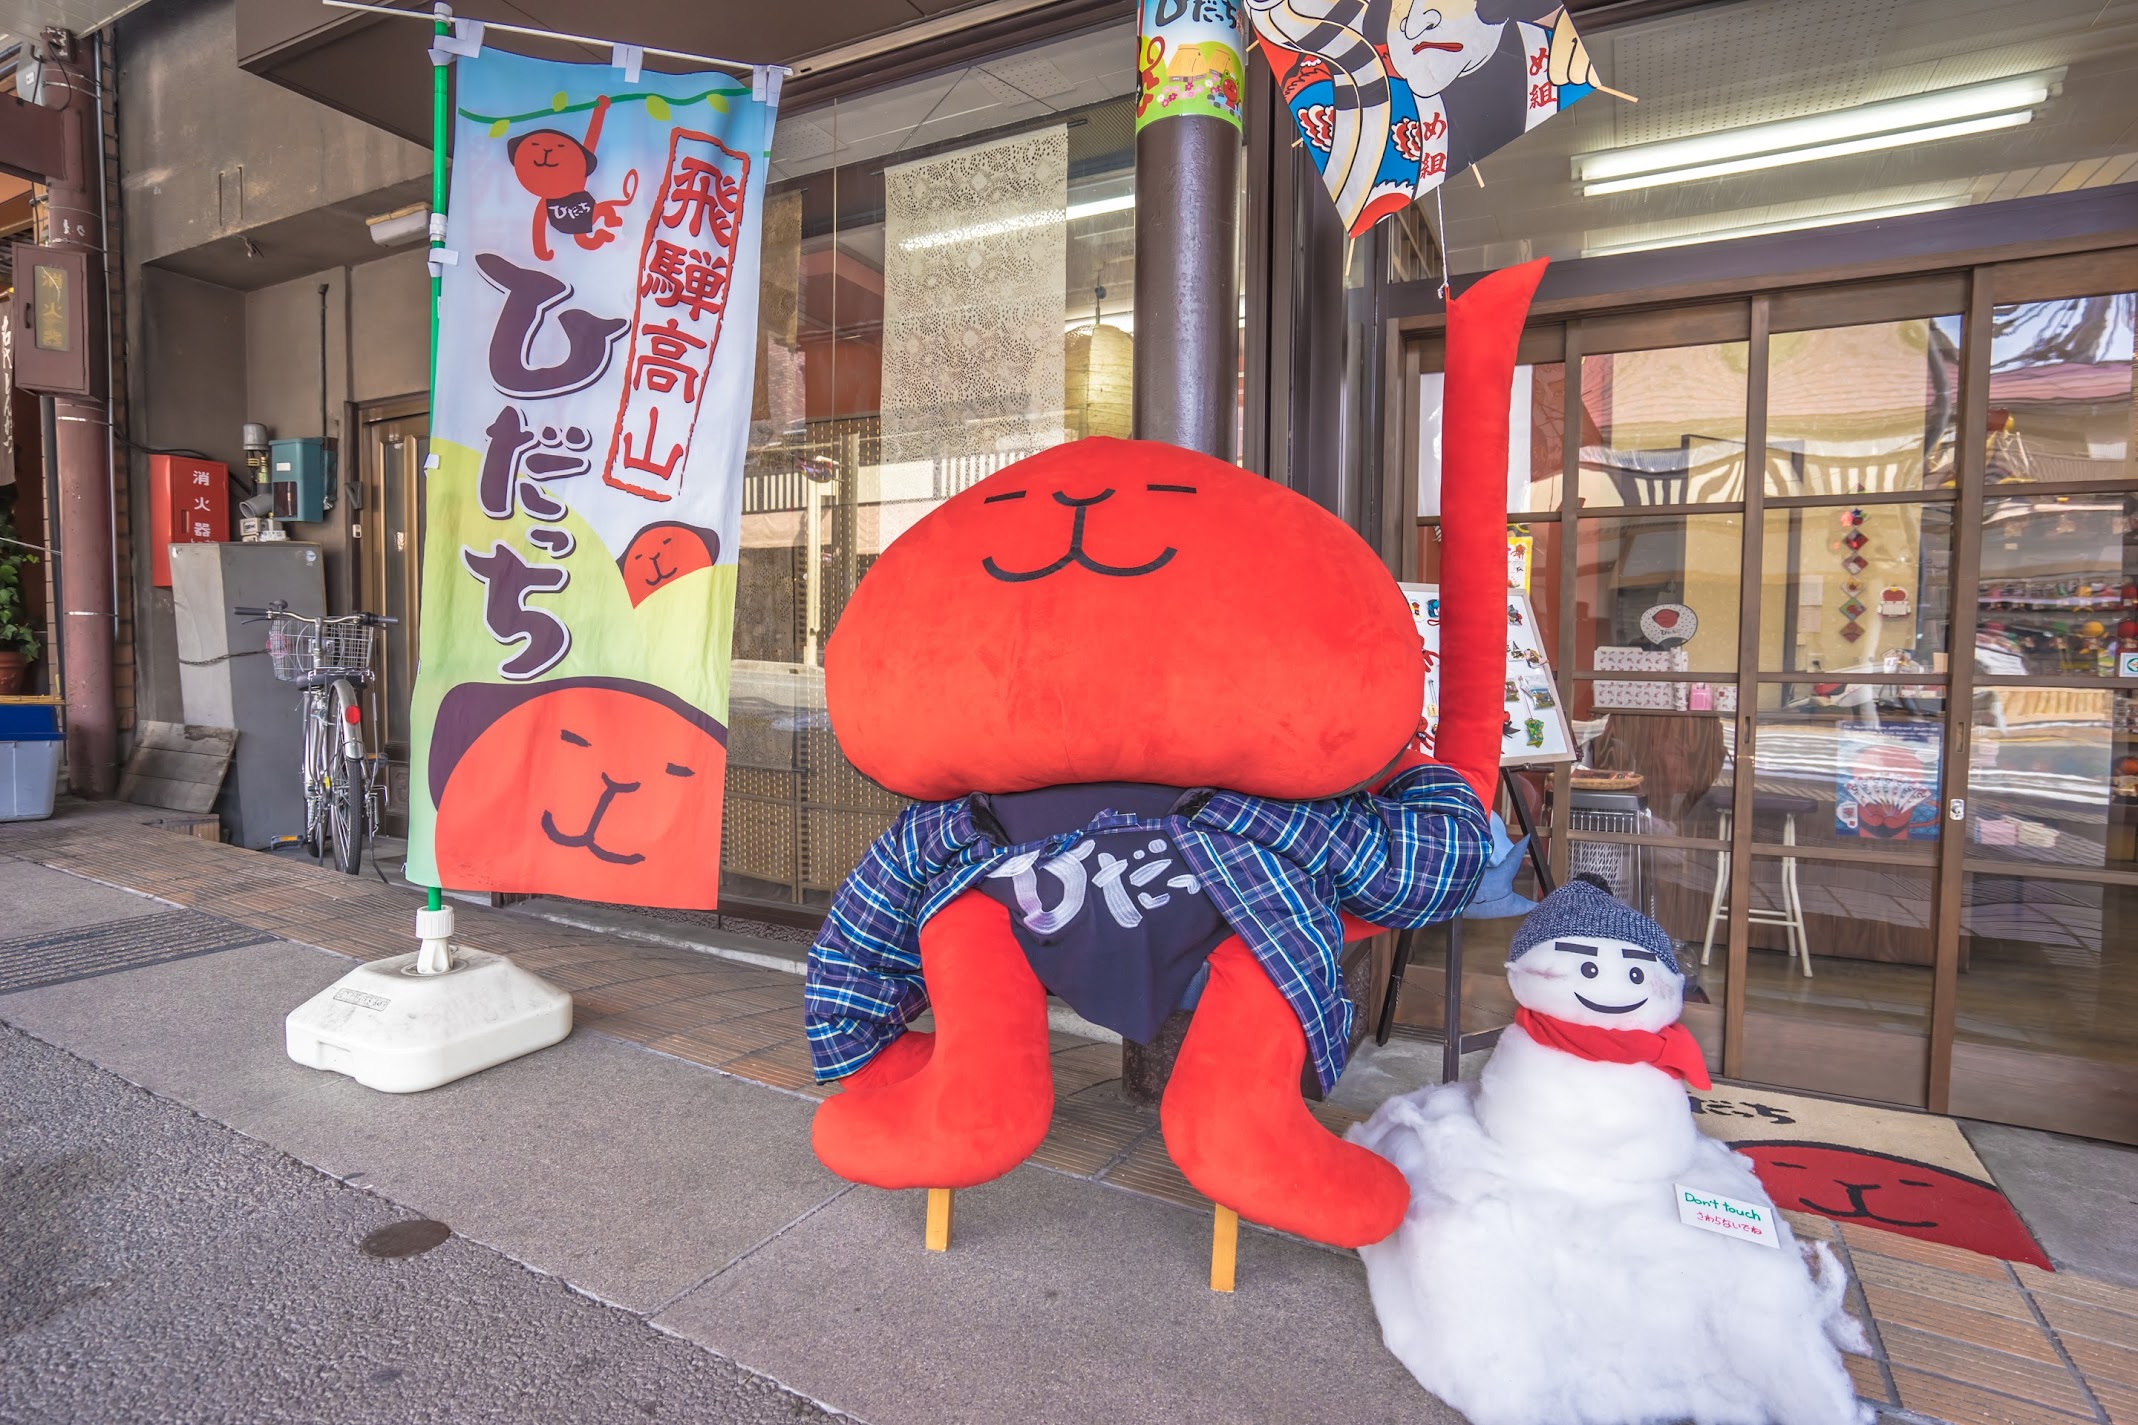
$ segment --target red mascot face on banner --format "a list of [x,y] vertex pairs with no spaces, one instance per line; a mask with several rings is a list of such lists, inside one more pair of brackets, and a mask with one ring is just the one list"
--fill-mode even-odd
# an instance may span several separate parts
[[826,648],[827,701],[842,750],[861,772],[893,791],[925,801],[1104,780],[1217,787],[1286,800],[1334,795],[1371,780],[1399,754],[1421,720],[1422,649],[1404,599],[1385,566],[1350,528],[1300,495],[1228,464],[1162,444],[1095,438],[1068,443],[1010,466],[942,504],[891,545],[861,582]]
[[440,709],[430,762],[440,874],[449,886],[480,890],[540,885],[553,894],[664,907],[702,903],[704,881],[717,874],[725,729],[660,688],[611,679],[571,679],[526,686],[464,685],[453,690]]
[[711,567],[717,562],[718,534],[681,523],[663,522],[648,527],[635,537],[619,563],[625,585],[633,606],[687,574]]
[[1780,1207],[1962,1248],[1993,1257],[2030,1262],[2046,1270],[2052,1266],[2007,1199],[1991,1184],[1941,1167],[1872,1150],[1794,1141],[1732,1142],[1729,1146],[1751,1158],[1761,1181]]

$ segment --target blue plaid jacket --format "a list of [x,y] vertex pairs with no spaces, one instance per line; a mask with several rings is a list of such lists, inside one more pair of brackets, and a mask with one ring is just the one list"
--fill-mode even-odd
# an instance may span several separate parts
[[[1333,1087],[1348,1058],[1353,1010],[1341,984],[1342,910],[1378,926],[1409,929],[1449,918],[1465,905],[1491,854],[1487,815],[1468,785],[1449,769],[1430,765],[1408,769],[1378,793],[1292,803],[1217,791],[1191,813],[1154,821],[1108,812],[1086,828],[1162,826],[1227,922],[1262,964],[1299,1016],[1322,1088]],[[1031,845],[999,846],[975,825],[968,799],[907,807],[839,889],[808,959],[804,1017],[818,1080],[840,1079],[863,1066],[928,1006],[917,937],[921,925],[1008,857],[1037,849],[1046,860],[1075,844],[1083,831],[1065,833]]]

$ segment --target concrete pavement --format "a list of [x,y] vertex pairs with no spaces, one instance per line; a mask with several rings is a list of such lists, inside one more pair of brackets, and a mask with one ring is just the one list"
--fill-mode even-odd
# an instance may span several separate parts
[[[574,991],[580,1027],[562,1046],[423,1095],[391,1097],[291,1064],[282,1052],[281,1017],[351,963],[404,948],[413,896],[376,884],[134,827],[110,811],[34,830],[0,827],[0,897],[31,936],[0,934],[0,1017],[234,1133],[288,1154],[376,1201],[450,1222],[456,1247],[485,1248],[611,1306],[644,1333],[674,1333],[712,1361],[768,1378],[797,1397],[882,1425],[910,1421],[1456,1421],[1382,1351],[1357,1258],[1256,1230],[1242,1233],[1240,1292],[1221,1298],[1204,1286],[1210,1215],[1165,1158],[1149,1115],[1117,1101],[1113,1048],[1056,1036],[1057,1124],[1031,1165],[959,1198],[956,1241],[947,1256],[921,1252],[921,1195],[850,1188],[826,1176],[806,1148],[815,1087],[798,1050],[799,980],[790,972],[605,932],[565,929],[508,912],[464,910],[462,939],[513,956]],[[2138,1293],[2082,1274],[2045,1273],[1881,1233],[1802,1218],[1799,1230],[1830,1237],[1863,1287],[1851,1300],[1871,1328],[1877,1353],[1849,1360],[1863,1396],[1898,1418],[2138,1425]],[[297,1270],[266,1295],[299,1338],[331,1339],[351,1312],[332,1293],[312,1301]],[[188,1199],[167,1191],[139,1203],[153,1246],[185,1256],[206,1253],[184,1227]],[[454,1328],[473,1343],[524,1336],[517,1303]],[[257,1373],[260,1399],[282,1401],[287,1364],[271,1356],[234,1356],[236,1379]],[[465,1362],[480,1408],[515,1399]],[[654,1357],[655,1405],[692,1399],[687,1375],[668,1393]],[[98,976],[74,979],[65,960],[92,942]],[[164,1418],[154,1406],[122,1395],[119,1420]],[[559,1419],[522,1403],[495,1419]],[[14,1159],[18,1133],[0,1120],[0,1154]],[[1398,1055],[1379,1068],[1393,1080],[1412,1069]]]
[[378,1260],[358,1250],[368,1233],[411,1214],[381,1195],[347,1185],[17,1030],[0,1028],[0,1148],[0,1421],[37,1425],[193,1422],[337,1421],[342,1425],[486,1425],[490,1422],[732,1421],[760,1425],[835,1418],[807,1399],[462,1236],[405,1260]]

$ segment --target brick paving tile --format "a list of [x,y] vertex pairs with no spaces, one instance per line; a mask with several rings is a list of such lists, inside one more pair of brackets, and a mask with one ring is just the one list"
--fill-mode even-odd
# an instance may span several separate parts
[[1900,1325],[2049,1364],[2061,1363],[2054,1344],[2033,1319],[2021,1320],[1898,1289],[1872,1284],[1863,1289],[1870,1310],[1881,1325]]
[[2095,1380],[2089,1382],[2095,1397],[2115,1425],[2138,1425],[2138,1389],[2113,1382]]
[[1842,1238],[1854,1252],[1874,1254],[2002,1283],[2009,1281],[2002,1260],[1943,1244],[1924,1241],[1903,1235],[1851,1223],[1840,1225]]
[[783,1016],[757,1016],[732,1019],[682,1032],[654,1041],[651,1047],[665,1053],[715,1067],[722,1067],[730,1061],[791,1039],[800,1042],[799,1027]]
[[[795,976],[783,976],[745,987],[740,987],[728,992],[727,998],[733,1002],[750,1006],[753,1010],[785,1010],[794,1016],[798,1031],[802,1023],[803,997],[803,980]],[[781,972],[767,972],[779,976]]]
[[1891,1368],[1902,1407],[1917,1414],[1960,1425],[2070,1425],[2071,1421],[2096,1419],[2090,1410],[2082,1416],[1895,1364]]
[[1118,1045],[1071,1039],[1067,1045],[1053,1054],[1053,1068],[1058,1094],[1072,1094],[1101,1083],[1120,1078],[1120,1049]]
[[1125,1102],[1111,1086],[1094,1086],[1074,1096],[1063,1095],[1058,1084],[1056,1108],[1049,1132],[1033,1159],[1044,1166],[1083,1177],[1095,1177],[1141,1137],[1157,1127],[1153,1112]]
[[1189,1184],[1167,1154],[1161,1136],[1153,1133],[1137,1143],[1124,1160],[1099,1180],[1183,1205],[1208,1209],[1209,1202]]
[[2082,1336],[2116,1345],[2129,1345],[2138,1338],[2138,1319],[2093,1305],[2060,1297],[2037,1295],[2035,1299],[2046,1319],[2060,1337]]
[[2074,1334],[2060,1334],[2061,1344],[2090,1384],[2112,1383],[2138,1391],[2138,1333],[2133,1333],[2121,1345]]
[[1844,1357],[1844,1363],[1854,1383],[1857,1395],[1876,1404],[1889,1405],[1898,1403],[1891,1393],[1884,1370],[1875,1358],[1850,1354]]
[[1858,1278],[1866,1284],[1891,1287],[2024,1321],[2033,1320],[2024,1295],[2008,1281],[2001,1283],[1926,1267],[1857,1250],[1849,1255]]
[[829,1097],[830,1087],[816,1083],[806,1042],[796,1038],[738,1058],[722,1066],[723,1071],[767,1085],[821,1098]]
[[2091,1406],[2070,1370],[2060,1362],[2050,1364],[1983,1348],[1892,1323],[1881,1322],[1880,1336],[1887,1358],[1895,1368],[1906,1366],[2071,1413],[2091,1415]]
[[2022,1286],[2035,1293],[2062,1297],[2098,1306],[2138,1318],[2138,1289],[2083,1276],[2068,1271],[2056,1272],[2045,1271],[2027,1263],[2013,1263],[2013,1271]]
[[1831,1242],[1839,1240],[1838,1224],[1832,1220],[1813,1214],[1782,1210],[1781,1215],[1790,1225],[1797,1236],[1805,1239]]

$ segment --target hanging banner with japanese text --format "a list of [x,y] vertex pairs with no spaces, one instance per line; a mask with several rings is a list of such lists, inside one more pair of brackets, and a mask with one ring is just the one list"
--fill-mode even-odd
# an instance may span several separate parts
[[427,492],[419,673],[413,701],[409,878],[457,890],[536,893],[650,906],[708,909],[716,903],[742,475],[754,370],[761,209],[775,113],[749,82],[718,73],[665,74],[550,62],[488,49],[456,61],[453,160]]

